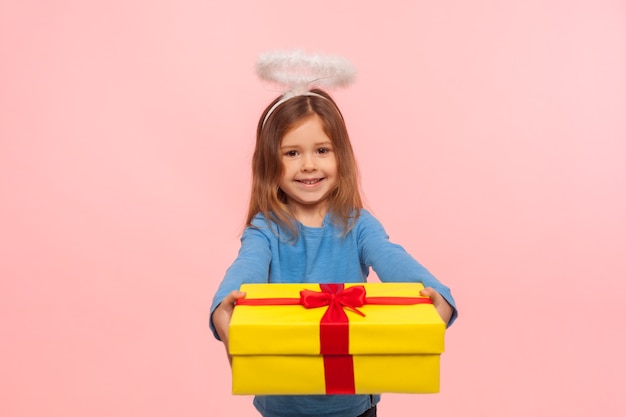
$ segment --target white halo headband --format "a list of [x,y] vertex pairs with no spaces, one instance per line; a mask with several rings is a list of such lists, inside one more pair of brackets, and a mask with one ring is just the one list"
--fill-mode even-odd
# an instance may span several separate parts
[[268,118],[276,108],[291,98],[304,95],[324,97],[309,90],[318,87],[329,89],[348,86],[353,82],[357,72],[350,62],[341,56],[308,55],[298,49],[296,51],[280,51],[264,53],[259,55],[256,66],[257,75],[263,80],[272,82],[281,86],[284,92],[280,100],[275,103],[268,111],[263,121],[263,126]]

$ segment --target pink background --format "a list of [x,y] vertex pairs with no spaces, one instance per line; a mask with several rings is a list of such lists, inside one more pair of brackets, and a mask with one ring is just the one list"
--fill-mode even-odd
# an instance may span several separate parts
[[0,416],[255,416],[250,397],[231,397],[229,371],[222,346],[209,335],[207,319],[212,295],[238,248],[249,191],[249,168],[255,125],[262,109],[275,95],[257,80],[253,71],[256,55],[264,50],[295,47],[347,56],[360,70],[356,85],[334,95],[345,114],[360,164],[367,203],[392,236],[453,289],[462,315],[447,335],[447,351],[442,358],[442,392],[437,395],[385,395],[378,415],[511,416],[616,416],[625,414],[624,303],[626,269],[626,2],[601,0],[463,1],[407,1],[379,2],[323,0],[306,4],[286,0],[213,2],[209,1],[0,1]]

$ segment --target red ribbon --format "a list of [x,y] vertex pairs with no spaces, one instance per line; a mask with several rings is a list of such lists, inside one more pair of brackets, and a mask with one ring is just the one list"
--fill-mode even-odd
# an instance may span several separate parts
[[320,322],[320,352],[323,356],[326,388],[326,394],[355,394],[354,370],[352,357],[349,353],[349,321],[345,309],[352,311],[362,316],[366,315],[356,308],[367,304],[394,305],[433,304],[429,297],[367,297],[364,285],[352,286],[344,289],[344,284],[319,284],[322,292],[307,290],[300,291],[300,298],[275,298],[253,299],[245,298],[237,300],[237,305],[301,305],[307,308],[316,308],[328,306]]

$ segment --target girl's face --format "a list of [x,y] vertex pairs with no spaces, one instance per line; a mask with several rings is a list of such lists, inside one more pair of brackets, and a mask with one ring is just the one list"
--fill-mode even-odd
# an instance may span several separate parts
[[338,182],[337,163],[332,141],[325,133],[319,116],[314,115],[303,120],[285,134],[280,145],[280,157],[284,169],[284,173],[278,184],[287,197],[287,203],[297,219],[308,225],[316,225],[304,220],[319,217],[319,222],[313,222],[321,226],[321,222],[328,208],[328,197],[335,188]]

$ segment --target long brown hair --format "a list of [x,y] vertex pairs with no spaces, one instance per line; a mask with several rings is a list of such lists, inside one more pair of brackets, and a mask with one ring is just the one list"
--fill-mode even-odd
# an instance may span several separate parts
[[262,213],[268,221],[272,220],[281,228],[285,229],[297,240],[298,234],[297,222],[287,206],[286,195],[279,188],[279,182],[284,172],[279,150],[281,142],[286,133],[302,120],[316,114],[321,119],[324,131],[331,139],[337,163],[338,180],[336,188],[329,195],[329,210],[332,220],[343,226],[344,235],[348,233],[356,221],[363,206],[359,190],[358,169],[344,119],[334,100],[324,90],[314,89],[310,91],[317,95],[302,95],[291,98],[280,104],[267,116],[270,109],[279,101],[281,97],[276,98],[264,111],[258,123],[255,149],[252,162],[252,186],[247,221],[249,227],[255,215]]

